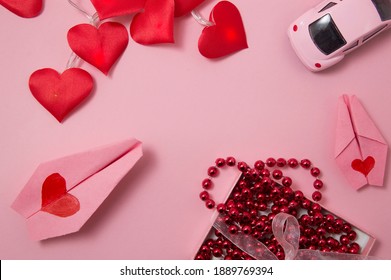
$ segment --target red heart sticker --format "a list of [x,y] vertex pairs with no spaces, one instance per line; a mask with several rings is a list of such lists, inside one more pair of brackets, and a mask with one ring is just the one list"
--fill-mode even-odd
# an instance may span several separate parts
[[0,0],[0,5],[2,5],[9,10],[15,14],[21,17],[26,18],[31,18],[36,16],[39,15],[42,9],[42,0]]
[[98,15],[101,20],[113,17],[131,14],[139,11],[143,9],[145,4],[146,0],[110,0],[112,1],[104,0],[91,0],[92,3],[97,11]]
[[130,27],[130,32],[131,36],[137,43],[145,45],[164,43],[174,43],[174,0],[147,0],[144,12],[136,15],[133,20]]
[[216,25],[204,28],[198,42],[198,47],[201,54],[208,58],[217,58],[225,56],[243,49],[248,48],[244,26],[239,12],[235,5],[227,1],[221,1],[213,9],[210,15],[209,21],[214,22]]
[[363,162],[361,159],[356,159],[352,161],[351,165],[354,170],[359,172],[363,174],[365,176],[367,176],[374,167],[375,165],[375,160],[372,156],[368,156]]
[[77,106],[88,97],[92,90],[93,86],[93,80],[90,74],[84,70],[77,68],[71,68],[64,71],[61,75],[56,71],[50,68],[46,68],[35,71],[30,77],[29,82],[30,91],[40,104],[45,108],[60,122]]
[[61,175],[57,173],[53,173],[45,179],[42,188],[42,197],[41,210],[57,216],[64,217],[72,216],[73,215],[80,210],[80,204],[78,199],[74,196],[68,193],[66,189],[66,181]]
[[188,13],[192,10],[194,9],[203,2],[206,0],[175,0],[175,17],[179,17],[184,15]]
[[68,31],[67,39],[72,50],[80,57],[87,62],[94,66],[107,75],[113,65],[125,50],[128,44],[128,34],[126,29],[122,24],[113,22],[107,22],[102,24],[97,28],[89,24],[80,24],[73,27]]

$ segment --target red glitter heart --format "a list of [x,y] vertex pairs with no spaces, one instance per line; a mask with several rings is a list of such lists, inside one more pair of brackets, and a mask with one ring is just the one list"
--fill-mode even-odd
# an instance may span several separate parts
[[36,16],[39,15],[42,9],[42,0],[0,0],[0,5],[2,5],[9,10],[15,14],[21,17],[26,18],[31,18]]
[[175,0],[175,17],[179,17],[184,15],[188,13],[199,5],[206,0]]
[[64,217],[72,216],[73,215],[80,210],[80,204],[78,199],[74,196],[68,193],[66,189],[66,181],[61,175],[57,173],[53,173],[45,179],[42,188],[42,208],[41,210],[57,216]]
[[91,0],[91,1],[98,13],[99,17],[101,20],[113,17],[131,14],[139,11],[143,9],[145,4],[146,0],[110,0],[112,1],[104,0]]
[[128,34],[126,29],[122,24],[113,22],[107,22],[102,24],[97,28],[89,24],[80,24],[73,27],[68,31],[67,39],[72,50],[80,57],[100,70],[107,75],[112,66],[126,49],[128,42]]
[[44,108],[45,108],[60,122],[77,106],[88,97],[92,90],[93,86],[93,79],[89,73],[79,68],[71,68],[65,71],[61,75],[56,71],[50,68],[46,68],[35,71],[30,77],[29,82],[30,91],[33,95]]
[[359,172],[363,174],[365,176],[367,176],[374,167],[375,165],[375,160],[372,156],[368,156],[363,162],[361,159],[356,159],[352,161],[351,165],[354,170]]
[[145,45],[164,43],[174,43],[174,0],[147,0],[144,12],[136,15],[133,20],[130,27],[130,32],[131,36],[137,43]]
[[248,48],[244,26],[239,12],[235,5],[227,1],[221,1],[213,9],[210,15],[209,21],[214,22],[216,25],[204,28],[198,42],[199,51],[204,56],[208,58],[217,58],[225,56],[246,48]]

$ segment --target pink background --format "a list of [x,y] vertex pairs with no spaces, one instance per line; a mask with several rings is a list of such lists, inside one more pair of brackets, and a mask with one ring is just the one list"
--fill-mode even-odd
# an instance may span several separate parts
[[[108,77],[86,63],[80,65],[95,78],[96,88],[91,98],[60,124],[33,98],[28,88],[28,78],[33,71],[47,66],[63,72],[71,52],[66,39],[67,30],[77,24],[86,22],[86,18],[65,1],[45,1],[43,13],[35,19],[21,19],[0,6],[0,61],[1,107],[0,114],[1,136],[0,217],[0,259],[191,259],[207,231],[212,214],[197,197],[207,168],[218,157],[234,156],[249,163],[269,157],[284,157],[309,158],[320,168],[326,185],[323,204],[352,223],[366,229],[378,239],[371,255],[391,259],[391,232],[390,213],[391,193],[388,163],[384,187],[366,187],[357,192],[350,187],[334,161],[334,143],[338,97],[342,94],[356,94],[387,140],[391,140],[390,107],[391,31],[386,32],[348,56],[338,65],[324,72],[315,74],[305,69],[292,50],[286,34],[287,25],[320,0],[286,1],[232,0],[242,14],[250,48],[226,58],[212,61],[200,56],[197,47],[198,38],[203,28],[189,16],[177,19],[175,25],[176,44],[144,47],[130,39],[127,49]],[[41,242],[30,241],[24,219],[9,207],[40,162],[118,141],[129,137],[135,137],[144,142],[144,157],[124,179],[82,229],[77,233]],[[295,186],[309,196],[313,189],[307,173],[296,172]],[[212,192],[218,201],[230,188],[229,183],[222,183]],[[208,1],[198,9],[206,18],[217,1]],[[93,14],[92,7],[87,0],[79,1]],[[122,18],[128,29],[130,18]]]

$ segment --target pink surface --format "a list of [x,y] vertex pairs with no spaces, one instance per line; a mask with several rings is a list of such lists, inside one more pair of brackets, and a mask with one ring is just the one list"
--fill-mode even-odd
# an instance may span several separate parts
[[[310,158],[321,170],[325,184],[323,205],[375,236],[377,241],[370,255],[391,259],[391,224],[389,220],[391,196],[389,155],[383,187],[365,187],[357,191],[351,188],[335,162],[334,150],[338,97],[342,94],[356,94],[387,141],[391,138],[390,84],[389,80],[391,35],[388,30],[345,58],[340,64],[316,75],[307,70],[295,55],[286,34],[289,23],[320,1],[315,0],[297,1],[232,1],[241,13],[246,31],[249,48],[223,59],[212,61],[201,56],[196,46],[203,28],[188,16],[176,20],[175,27],[176,44],[146,47],[130,41],[126,51],[107,77],[86,63],[81,66],[95,78],[96,89],[90,98],[61,124],[40,106],[28,90],[28,77],[34,70],[46,67],[63,70],[71,52],[66,40],[67,31],[74,25],[86,22],[84,17],[64,1],[46,1],[42,14],[35,19],[21,19],[0,6],[1,105],[0,116],[2,136],[0,142],[2,157],[0,183],[0,259],[191,259],[209,227],[212,215],[198,198],[207,167],[218,157],[231,155],[248,162],[269,157],[285,157]],[[29,239],[24,219],[9,207],[40,162],[135,136],[143,142],[144,156],[78,233],[40,242]],[[313,192],[308,172],[291,174],[296,184],[308,196]],[[205,17],[218,1],[207,1],[199,10]],[[220,184],[212,193],[226,194],[232,186]],[[130,21],[124,18],[128,29]]]

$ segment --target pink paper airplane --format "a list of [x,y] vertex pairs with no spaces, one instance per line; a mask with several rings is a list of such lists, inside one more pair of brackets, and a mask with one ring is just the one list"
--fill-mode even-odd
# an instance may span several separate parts
[[335,151],[336,162],[352,186],[356,189],[358,189],[368,184],[375,186],[382,186],[384,178],[387,156],[388,146],[385,140],[355,95],[351,96],[344,95],[339,98],[338,113],[338,121],[336,134]]
[[116,144],[97,148],[93,150],[64,157],[40,164],[12,205],[13,209],[26,218],[30,236],[35,240],[41,240],[76,232],[82,227],[120,181],[142,156],[142,143],[135,139],[130,139]]

